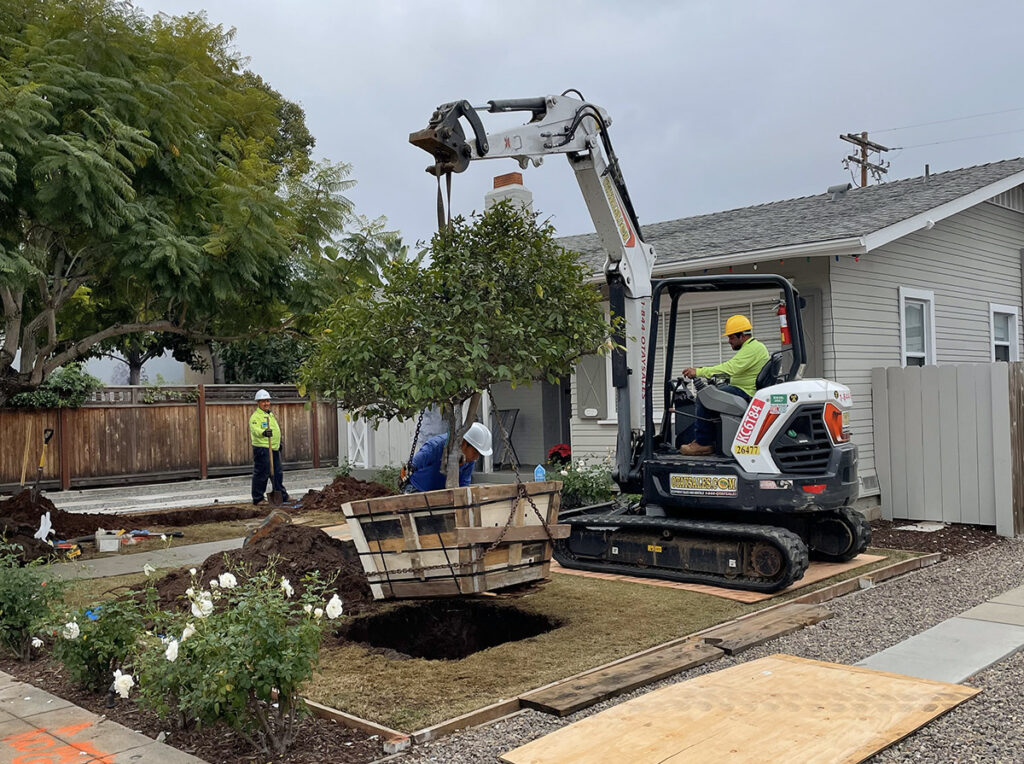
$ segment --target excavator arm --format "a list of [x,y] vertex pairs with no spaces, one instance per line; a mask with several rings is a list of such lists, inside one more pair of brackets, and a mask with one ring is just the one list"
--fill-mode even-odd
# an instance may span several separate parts
[[[654,247],[645,243],[607,130],[612,121],[602,108],[565,94],[522,99],[492,100],[476,108],[467,101],[456,101],[437,107],[425,128],[410,135],[410,142],[431,154],[435,161],[426,171],[437,177],[463,172],[474,160],[508,158],[516,160],[522,169],[540,165],[548,154],[565,154],[573,170],[606,255],[604,272],[608,285],[611,316],[624,318],[616,324],[616,347],[612,357],[612,379],[615,390],[618,425],[615,478],[624,487],[639,480],[639,463],[634,457],[634,446],[644,427],[649,332],[651,319],[652,270],[655,259]],[[527,112],[531,118],[521,126],[488,134],[479,113]],[[470,127],[471,138],[463,127],[464,122]]]

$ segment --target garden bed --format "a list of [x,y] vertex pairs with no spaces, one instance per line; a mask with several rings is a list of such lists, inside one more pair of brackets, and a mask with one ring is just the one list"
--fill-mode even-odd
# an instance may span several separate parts
[[155,739],[162,732],[168,734],[163,742],[212,764],[231,764],[249,762],[286,762],[290,764],[320,764],[328,761],[343,764],[361,764],[381,757],[381,741],[376,736],[310,715],[298,723],[295,741],[285,757],[278,759],[257,751],[230,729],[222,726],[212,726],[201,729],[169,731],[169,724],[152,713],[138,707],[132,700],[119,700],[111,707],[107,708],[105,696],[86,691],[68,679],[61,664],[50,658],[42,658],[26,664],[4,657],[0,661],[0,669],[14,677]]

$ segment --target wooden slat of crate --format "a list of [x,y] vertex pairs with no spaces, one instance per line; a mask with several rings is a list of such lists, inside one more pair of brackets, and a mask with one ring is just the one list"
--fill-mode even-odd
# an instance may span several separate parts
[[731,655],[737,654],[753,647],[832,617],[832,613],[822,605],[810,604],[789,604],[768,612],[750,617],[702,634],[704,640]]
[[456,528],[456,540],[459,545],[468,544],[491,544],[504,534],[503,540],[509,542],[536,541],[547,540],[549,532],[552,538],[559,539],[568,537],[572,527],[566,524],[556,524],[545,527],[540,525],[519,527],[511,526],[506,530],[502,527],[491,527],[483,528],[461,527]]

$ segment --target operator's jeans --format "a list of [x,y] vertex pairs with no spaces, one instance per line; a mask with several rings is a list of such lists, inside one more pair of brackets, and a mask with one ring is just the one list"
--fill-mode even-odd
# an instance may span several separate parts
[[[711,412],[697,399],[694,412],[696,419],[694,427],[694,436],[697,443],[704,446],[714,445],[715,435],[715,421],[720,415],[716,412]],[[728,385],[717,388],[723,392],[734,394],[749,402],[752,397],[741,388],[732,385]]]
[[[268,480],[270,467],[268,455],[269,448],[253,446],[254,467],[252,479],[252,499],[254,504],[263,501]],[[274,472],[271,490],[281,491],[283,501],[288,501],[288,495],[283,485],[283,471],[281,465],[281,453],[279,449],[274,452]]]

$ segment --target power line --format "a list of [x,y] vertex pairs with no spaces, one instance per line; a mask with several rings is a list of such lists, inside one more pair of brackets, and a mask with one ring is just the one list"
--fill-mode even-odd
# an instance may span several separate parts
[[984,138],[1000,136],[1024,132],[1024,128],[1021,128],[1013,130],[996,132],[963,137],[913,145],[893,147],[895,149],[899,149],[903,150],[923,147],[940,145]]
[[871,131],[871,133],[883,133],[909,129],[920,127],[943,124],[983,117],[1010,113],[1024,111],[1024,106],[1015,108],[971,115],[904,126]]

